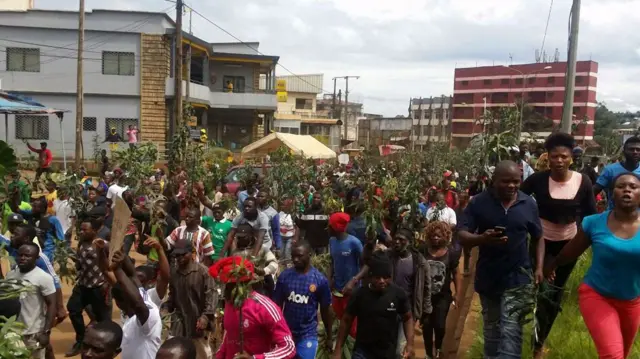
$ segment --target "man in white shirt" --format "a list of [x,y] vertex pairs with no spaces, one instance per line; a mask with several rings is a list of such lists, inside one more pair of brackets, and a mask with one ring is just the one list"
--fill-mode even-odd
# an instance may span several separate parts
[[24,285],[33,290],[24,292],[20,296],[21,310],[17,320],[24,324],[23,338],[24,344],[32,351],[32,358],[39,359],[44,359],[47,347],[50,341],[50,335],[56,311],[56,291],[52,277],[41,269],[36,266],[36,261],[40,253],[40,248],[35,244],[30,242],[22,245],[18,251],[18,262],[17,267],[7,274],[7,279],[23,281]]
[[129,188],[126,186],[120,186],[119,183],[123,175],[122,169],[117,168],[113,170],[113,175],[108,175],[104,177],[109,186],[106,197],[108,205],[113,209],[115,205],[115,196],[122,198],[122,194]]
[[434,221],[441,221],[449,224],[450,226],[455,227],[457,222],[455,211],[446,204],[443,193],[438,193],[436,196],[436,205],[428,209],[426,213],[426,218],[429,222]]
[[123,328],[122,352],[121,355],[122,359],[155,359],[158,350],[161,344],[162,326],[162,321],[158,307],[149,300],[145,300],[141,294],[139,289],[123,270],[122,265],[125,256],[120,249],[113,255],[113,263],[111,269],[116,277],[117,283],[112,290],[113,298],[118,306],[128,318],[124,323]]
[[58,219],[61,225],[63,232],[66,234],[73,225],[73,221],[75,217],[71,204],[71,200],[69,197],[68,191],[62,188],[57,191],[58,193],[58,198],[54,200],[53,204],[53,208],[55,212],[55,215]]

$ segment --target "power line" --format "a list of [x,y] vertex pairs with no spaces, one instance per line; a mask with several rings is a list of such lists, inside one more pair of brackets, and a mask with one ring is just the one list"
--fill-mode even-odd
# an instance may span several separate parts
[[[193,13],[195,13],[201,17],[205,20],[236,40],[262,56],[267,56],[249,44],[245,42],[208,18],[193,8],[193,7],[186,5],[191,9]],[[300,76],[296,74],[286,67],[279,62],[276,64],[292,75],[311,86],[322,91],[324,93],[328,93],[330,92],[309,82]]]
[[543,53],[545,44],[546,38],[551,16],[553,4],[554,0],[551,0],[550,3],[547,21],[546,22],[544,33],[541,47],[540,52]]

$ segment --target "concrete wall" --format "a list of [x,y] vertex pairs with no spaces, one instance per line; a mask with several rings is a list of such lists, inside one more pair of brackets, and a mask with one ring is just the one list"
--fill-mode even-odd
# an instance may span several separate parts
[[[316,94],[312,93],[288,92],[287,103],[278,102],[278,113],[289,114],[294,113],[298,114],[305,113],[315,113],[316,109]],[[296,109],[296,99],[308,99],[312,100],[312,109]]]
[[[99,134],[103,142],[106,135],[105,124],[105,118],[131,118],[138,119],[140,114],[140,103],[138,98],[107,96],[93,96],[87,95],[84,100],[84,117],[97,117],[97,131],[83,132],[84,158],[90,158],[93,150],[91,141],[95,134]],[[63,119],[64,145],[68,157],[73,157],[75,146],[75,106],[76,102],[75,95],[33,95],[33,99],[51,107],[71,110],[71,112],[65,113]],[[29,140],[32,145],[36,146],[39,142],[46,141],[53,153],[54,157],[62,157],[62,147],[60,123],[56,115],[49,115],[49,140]],[[25,154],[29,151],[20,139],[15,139],[15,117],[11,114],[8,118],[8,125],[9,144],[13,146],[19,155]],[[0,139],[5,140],[4,116],[0,116]]]
[[[76,81],[77,53],[73,49],[77,41],[77,32],[70,30],[59,30],[28,28],[4,27],[0,26],[1,37],[12,41],[0,40],[0,53],[3,60],[0,64],[0,78],[3,90],[25,92],[67,93],[71,94],[76,92]],[[88,40],[85,46],[84,63],[84,93],[89,94],[103,94],[140,96],[140,34],[134,33],[108,34],[89,31],[85,34]],[[40,72],[7,72],[6,47],[40,48]],[[131,52],[135,53],[135,76],[102,75],[102,51]],[[14,41],[46,45],[42,46],[20,43]]]

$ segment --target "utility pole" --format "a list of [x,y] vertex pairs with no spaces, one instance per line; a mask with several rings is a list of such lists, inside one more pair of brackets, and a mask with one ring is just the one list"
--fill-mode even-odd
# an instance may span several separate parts
[[176,0],[176,17],[175,56],[174,60],[175,64],[174,78],[175,82],[174,87],[174,94],[175,98],[174,105],[174,109],[175,123],[179,126],[181,126],[183,122],[182,87],[183,56],[182,43],[182,31],[183,1],[181,0]]
[[349,93],[349,78],[352,78],[359,79],[359,76],[345,76],[343,77],[346,81],[345,100],[345,113],[344,134],[344,139],[347,140],[348,138],[348,131],[349,111],[349,103],[348,99]]
[[[191,66],[191,60],[192,50],[191,43],[190,43],[187,48],[186,61],[187,74],[185,92],[185,96],[188,103],[190,100],[190,90]],[[189,33],[192,34],[192,9],[188,7],[185,9],[189,11]]]
[[332,104],[331,111],[331,118],[335,118],[336,106],[336,82],[337,78],[333,78],[334,85],[333,90]]
[[82,164],[84,159],[83,154],[83,143],[82,139],[83,125],[83,58],[84,36],[84,24],[85,0],[79,0],[78,27],[78,39],[77,62],[77,88],[76,111],[75,156],[75,169],[78,170]]
[[571,13],[571,23],[569,41],[569,46],[566,75],[565,80],[565,91],[563,113],[561,124],[561,131],[570,134],[572,125],[573,109],[575,84],[576,66],[578,44],[578,40],[581,0],[573,0],[573,3]]

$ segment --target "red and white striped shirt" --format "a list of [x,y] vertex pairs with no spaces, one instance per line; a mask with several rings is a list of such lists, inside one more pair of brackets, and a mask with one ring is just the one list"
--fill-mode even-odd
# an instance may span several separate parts
[[197,255],[195,259],[197,263],[203,262],[205,257],[211,257],[214,253],[214,248],[211,239],[210,233],[205,229],[199,226],[196,231],[193,232],[187,231],[186,226],[180,226],[173,230],[171,234],[165,239],[168,245],[168,249],[173,248],[178,241],[190,240],[197,251]]

